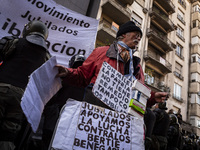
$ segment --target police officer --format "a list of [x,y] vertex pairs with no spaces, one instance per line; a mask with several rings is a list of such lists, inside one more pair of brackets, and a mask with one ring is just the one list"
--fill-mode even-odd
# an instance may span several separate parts
[[179,141],[181,138],[180,127],[178,126],[180,126],[178,122],[178,119],[175,114],[169,114],[170,119],[170,123],[167,136],[168,144],[167,146],[167,150],[178,150],[178,147]]
[[25,118],[22,110],[20,106],[21,98],[28,82],[28,78],[31,73],[40,66],[50,57],[48,51],[47,52],[46,40],[48,36],[48,30],[46,26],[40,21],[31,21],[23,28],[22,38],[10,37],[5,37],[0,40],[0,56],[2,63],[0,66],[0,150],[13,150],[15,147],[14,141],[15,141],[21,128],[22,123]]
[[166,106],[166,102],[163,102],[158,104],[158,108],[154,109],[153,111],[156,117],[156,122],[155,122],[153,130],[152,135],[156,138],[159,145],[159,149],[162,150],[166,150],[167,146],[167,134],[170,122],[169,114],[166,112],[167,108]]

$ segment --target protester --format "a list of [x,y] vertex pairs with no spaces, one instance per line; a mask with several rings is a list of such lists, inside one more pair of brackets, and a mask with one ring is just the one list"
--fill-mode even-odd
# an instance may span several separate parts
[[22,110],[20,106],[21,98],[28,82],[29,76],[32,72],[43,64],[50,56],[48,50],[47,52],[46,40],[48,36],[48,30],[46,26],[40,21],[32,21],[25,25],[22,35],[22,38],[10,37],[5,37],[0,40],[0,58],[2,62],[0,69],[0,130],[0,150],[14,150],[16,145],[14,143],[19,132],[21,128],[22,122],[24,121],[25,117]]
[[[124,75],[133,75],[144,84],[144,74],[142,68],[140,64],[140,58],[133,55],[135,47],[136,47],[141,39],[142,35],[142,30],[131,21],[128,21],[120,27],[117,33],[117,40],[112,45],[108,46],[99,47],[93,50],[93,51],[83,64],[83,65],[75,69],[70,68],[66,68],[63,66],[57,65],[59,72],[57,76],[62,78],[64,84],[68,84],[85,87],[88,86],[84,101],[107,108],[107,106],[97,98],[90,92],[99,72],[102,65],[104,61],[108,63],[117,70]],[[148,100],[147,105],[153,105],[157,102],[161,102],[165,100],[168,94],[169,93],[163,92],[151,92],[151,98]],[[130,62],[132,65],[129,66]]]

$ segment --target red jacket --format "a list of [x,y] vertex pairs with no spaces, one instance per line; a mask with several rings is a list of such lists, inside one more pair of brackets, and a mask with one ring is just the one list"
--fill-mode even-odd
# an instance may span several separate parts
[[[69,70],[69,74],[63,79],[63,83],[71,84],[74,85],[79,86],[83,86],[85,87],[91,83],[95,83],[97,77],[103,63],[105,61],[109,64],[114,68],[124,75],[128,73],[127,70],[129,70],[129,68],[127,64],[126,66],[123,60],[119,55],[118,60],[118,70],[117,67],[117,59],[118,51],[117,44],[115,43],[110,46],[107,46],[99,47],[93,50],[93,51],[90,55],[81,66],[76,69],[68,68],[67,69]],[[139,64],[140,62],[140,58],[135,56],[133,56],[134,76],[143,83],[144,83],[144,74],[141,65]],[[151,103],[151,105],[155,104],[155,100],[151,98],[150,97]]]

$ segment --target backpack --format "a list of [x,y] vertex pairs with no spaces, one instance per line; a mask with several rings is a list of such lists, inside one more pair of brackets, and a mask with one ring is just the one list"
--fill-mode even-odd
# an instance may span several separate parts
[[16,47],[17,46],[15,46],[18,41],[18,37],[14,36],[5,36],[7,37],[2,37],[4,38],[0,39],[0,65],[2,64],[4,60],[5,60],[10,56],[12,55]]

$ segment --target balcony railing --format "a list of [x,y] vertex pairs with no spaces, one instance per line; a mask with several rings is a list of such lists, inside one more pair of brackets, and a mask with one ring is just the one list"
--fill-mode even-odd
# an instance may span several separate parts
[[176,51],[175,50],[175,54],[180,58],[183,60],[184,60],[184,56]]
[[159,2],[159,5],[163,7],[169,14],[171,14],[175,12],[175,5],[173,4],[171,0],[155,0],[158,4]]
[[112,29],[112,24],[105,20],[101,20],[99,23],[98,33],[97,35],[97,39],[98,39],[104,43],[105,45],[109,45],[114,41],[116,36],[117,30]]
[[185,25],[185,22],[183,18],[179,13],[177,16],[177,17],[179,20],[180,21]]
[[102,13],[106,15],[111,18],[120,25],[130,20],[131,14],[131,10],[125,5],[121,5],[118,1],[114,0],[103,0],[102,6],[103,10]]
[[170,88],[163,83],[165,82],[158,80],[160,79],[155,79],[154,77],[147,74],[145,74],[145,83],[149,85],[149,86],[153,86],[151,87],[158,89],[156,90],[163,91],[170,92]]
[[164,72],[165,72],[164,69],[165,67],[168,71],[166,72],[171,72],[172,68],[172,65],[165,59],[160,56],[160,55],[152,53],[150,50],[146,50],[148,51],[145,51],[144,56],[145,59],[151,59],[155,61],[156,67],[158,67]]
[[176,71],[174,71],[174,75],[180,79],[180,80],[184,80],[184,78],[181,74]]
[[171,51],[177,46],[169,40],[166,35],[163,34],[163,33],[156,30],[152,28],[150,29],[149,27],[147,30],[147,37],[151,38],[149,39],[156,42],[153,43],[157,43],[158,46],[163,48],[165,51],[166,52]]
[[185,42],[185,38],[183,37],[184,36],[179,33],[177,31],[176,34],[183,42]]
[[169,18],[168,16],[163,13],[163,12],[158,9],[154,7],[155,8],[152,8],[149,10],[150,14],[151,17],[152,15],[152,20],[154,20],[158,23],[168,32],[174,30],[175,30],[176,27],[173,23]]

